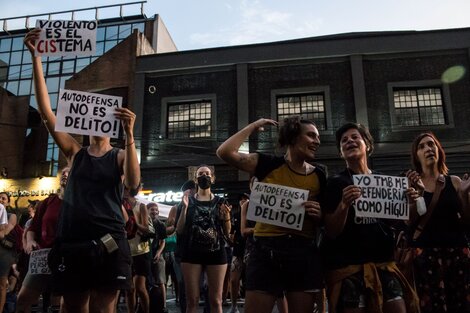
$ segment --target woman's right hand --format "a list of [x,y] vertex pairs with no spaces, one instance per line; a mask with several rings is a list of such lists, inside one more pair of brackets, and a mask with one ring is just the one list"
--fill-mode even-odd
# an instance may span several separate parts
[[41,29],[34,29],[29,32],[26,35],[24,39],[24,43],[25,45],[33,56],[34,56],[35,50],[35,43],[39,38],[39,36]]
[[28,253],[28,255],[34,250],[40,249],[39,248],[39,244],[34,240],[28,240],[24,249],[27,255]]
[[410,185],[410,187],[414,187],[418,192],[418,193],[422,195],[424,193],[425,187],[423,182],[418,172],[417,172],[413,170],[408,170],[405,174],[409,181]]
[[344,205],[343,209],[344,208],[349,208],[353,202],[357,199],[361,197],[362,192],[360,187],[355,185],[349,185],[343,189],[342,200],[341,200]]
[[186,210],[188,207],[189,203],[189,199],[191,192],[191,190],[187,190],[185,191],[184,191],[182,199],[183,209],[184,210]]
[[274,120],[270,119],[261,118],[256,121],[252,123],[252,124],[258,132],[259,131],[264,131],[264,126],[268,125],[277,126],[278,126],[278,122]]

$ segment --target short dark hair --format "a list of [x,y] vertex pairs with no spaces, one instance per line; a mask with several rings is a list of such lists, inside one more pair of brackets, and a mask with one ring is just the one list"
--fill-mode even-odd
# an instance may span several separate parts
[[369,157],[372,153],[374,149],[374,141],[368,129],[364,126],[358,123],[348,122],[340,127],[336,132],[335,134],[336,140],[336,145],[339,152],[341,152],[340,146],[341,144],[341,138],[343,134],[347,131],[351,129],[356,129],[361,135],[366,144],[367,148],[367,154]]
[[282,125],[279,130],[278,144],[282,148],[291,145],[295,144],[295,141],[301,132],[301,124],[311,124],[316,127],[316,124],[312,120],[304,119],[300,116],[296,115],[297,116],[291,116],[284,118]]

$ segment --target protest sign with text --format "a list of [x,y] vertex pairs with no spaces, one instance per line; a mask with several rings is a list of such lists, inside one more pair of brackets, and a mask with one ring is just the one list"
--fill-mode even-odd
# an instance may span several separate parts
[[268,224],[299,230],[302,230],[303,223],[305,215],[305,209],[302,204],[308,199],[308,191],[300,189],[278,185],[258,182],[253,185],[251,192],[249,205],[247,215],[247,219]]
[[405,220],[409,219],[409,208],[406,193],[408,186],[408,179],[405,177],[401,177],[381,175],[353,175],[354,185],[361,187],[362,194],[360,198],[356,199],[352,205],[355,210],[356,216],[361,217],[368,217]]
[[36,250],[32,251],[30,255],[29,266],[29,272],[34,275],[37,274],[49,274],[51,273],[48,265],[48,256],[50,249],[39,249],[41,250]]
[[37,20],[36,27],[41,29],[38,39],[35,44],[35,56],[90,56],[96,54],[96,47],[97,21],[52,20]]
[[90,135],[117,138],[119,134],[119,129],[120,121],[114,116],[115,108],[122,108],[122,97],[113,96],[70,90],[66,90],[60,89],[57,111],[57,118],[55,130],[65,132],[84,135]]

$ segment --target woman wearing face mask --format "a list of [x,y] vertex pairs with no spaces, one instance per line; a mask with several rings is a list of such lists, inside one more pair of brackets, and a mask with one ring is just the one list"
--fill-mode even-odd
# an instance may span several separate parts
[[182,201],[183,207],[177,225],[177,231],[182,240],[181,253],[181,264],[186,291],[186,313],[196,313],[198,307],[200,278],[203,268],[207,274],[209,291],[210,312],[215,313],[222,313],[222,289],[227,266],[227,259],[224,244],[224,238],[229,236],[231,226],[230,219],[230,212],[231,206],[225,203],[223,199],[212,194],[211,187],[215,179],[212,171],[207,165],[200,165],[196,172],[197,193],[191,196],[189,191],[185,191]]

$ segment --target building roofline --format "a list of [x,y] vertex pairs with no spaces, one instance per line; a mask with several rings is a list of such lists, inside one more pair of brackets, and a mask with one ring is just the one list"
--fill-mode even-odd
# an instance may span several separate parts
[[197,68],[244,63],[261,63],[285,60],[295,60],[330,57],[343,57],[353,55],[372,55],[396,53],[432,51],[455,49],[470,49],[470,28],[456,28],[452,29],[446,29],[419,31],[394,31],[372,32],[361,32],[345,33],[273,42],[180,51],[138,57],[136,72],[155,72],[179,69]]

